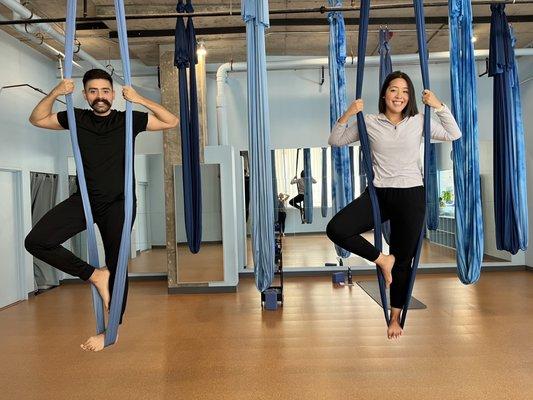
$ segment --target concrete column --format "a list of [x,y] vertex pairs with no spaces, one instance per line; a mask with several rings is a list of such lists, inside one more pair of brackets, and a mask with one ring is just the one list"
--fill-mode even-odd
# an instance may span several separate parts
[[[164,130],[163,136],[164,174],[165,208],[168,284],[169,289],[178,287],[178,269],[176,243],[175,201],[174,186],[174,166],[182,164],[180,126],[174,129]],[[179,117],[179,97],[178,74],[177,70],[174,66],[174,45],[160,46],[160,80],[162,105]],[[207,142],[206,77],[205,58],[202,54],[196,67],[197,78],[200,146],[200,163],[204,158],[204,148]]]

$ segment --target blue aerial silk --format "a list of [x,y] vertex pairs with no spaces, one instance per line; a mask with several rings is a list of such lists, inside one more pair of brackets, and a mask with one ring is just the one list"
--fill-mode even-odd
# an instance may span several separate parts
[[350,161],[350,175],[351,179],[350,183],[351,183],[352,192],[355,197],[355,162],[354,147],[352,146],[348,146],[349,155]]
[[328,202],[327,198],[328,194],[327,187],[327,148],[323,147],[322,150],[322,160],[321,191],[321,214],[324,219],[327,215],[328,207]]
[[[330,130],[346,110],[346,82],[345,71],[346,49],[346,39],[344,19],[341,12],[328,12],[329,32],[329,63],[330,85]],[[352,182],[350,174],[350,161],[349,152],[347,146],[340,147],[331,147],[332,191],[332,199],[333,215],[338,212],[353,200]],[[335,245],[336,251],[338,256],[345,258],[349,257],[350,252]],[[328,0],[329,5],[333,7],[338,7],[342,6],[342,1],[338,0]]]
[[[390,34],[389,30],[387,29],[380,28],[379,37],[378,52],[380,56],[379,83],[378,93],[380,93],[384,82],[388,75],[392,73],[391,47],[389,42]],[[385,240],[390,245],[390,221],[386,221],[382,223],[382,233]],[[361,158],[362,154],[360,150],[359,155],[360,157],[359,162],[361,166]],[[366,175],[364,179],[366,185]],[[362,193],[364,189],[360,191]],[[364,165],[363,168],[364,171]]]
[[304,165],[304,182],[305,186],[304,203],[304,219],[305,223],[311,224],[313,221],[313,194],[312,187],[313,181],[311,165],[311,150],[308,148],[303,149]]
[[[97,334],[105,333],[105,347],[114,344],[116,340],[121,313],[130,247],[133,206],[133,145],[132,122],[132,102],[126,101],[125,152],[125,192],[124,210],[125,214],[116,273],[110,307],[110,312],[107,329],[106,330],[103,305],[101,298],[94,286],[92,286],[93,304],[96,317]],[[87,190],[81,155],[78,142],[72,95],[67,95],[67,115],[82,200],[86,221],[89,258],[89,264],[95,267],[99,267],[98,253],[93,218]],[[122,0],[114,0],[120,49],[123,67],[124,81],[126,86],[131,86],[131,77],[126,28],[124,5]],[[75,38],[76,16],[76,0],[68,0],[67,7],[65,42],[65,63],[64,68],[65,78],[71,78],[73,62],[73,46]]]
[[[374,224],[374,245],[378,250],[382,251],[382,242],[381,219],[379,204],[375,188],[373,184],[374,173],[373,173],[369,139],[364,118],[363,112],[357,113],[357,122],[361,148],[363,155],[362,159],[368,183],[368,189],[371,199]],[[363,81],[369,18],[370,4],[370,0],[361,0],[359,23],[357,70],[356,83],[356,99],[361,98]],[[386,322],[389,323],[388,303],[386,293],[385,281],[381,269],[376,267],[380,291],[380,295]]]
[[438,177],[436,144],[430,143],[429,147],[428,162],[428,176],[426,182],[426,205],[427,215],[426,224],[429,230],[437,230],[439,223],[439,194]]
[[527,186],[526,177],[525,148],[517,68],[514,54],[513,39],[506,17],[504,4],[492,4],[490,39],[489,74],[494,80],[493,100],[494,170],[494,194],[496,237],[497,248],[515,254],[520,250],[526,250],[528,242]]
[[388,75],[392,73],[393,71],[391,56],[391,49],[389,41],[391,35],[388,29],[384,28],[380,28],[379,33],[379,37],[378,52],[380,56],[379,83],[378,93],[380,92],[383,84]]
[[476,81],[477,76],[473,45],[471,39],[473,35],[471,4],[469,0],[451,0],[449,4],[450,50],[450,73],[452,104],[452,111],[462,133],[462,138],[453,142],[453,150],[455,207],[457,271],[461,282],[467,284],[474,283],[479,279],[483,255],[484,241],[479,166],[478,130]]
[[[188,245],[191,252],[196,254],[200,250],[202,231],[202,206],[200,160],[199,137],[199,126],[195,67],[197,63],[195,30],[192,17],[188,18],[186,28],[182,17],[178,17],[176,21],[175,36],[175,50],[174,65],[178,68],[179,82],[180,123],[182,158],[182,173],[185,227]],[[190,0],[185,4],[179,0],[176,7],[177,13],[190,13],[194,11]],[[189,68],[189,84],[187,80],[187,68]]]
[[271,159],[272,181],[272,187],[274,210],[274,220],[277,221],[278,219],[278,213],[279,209],[278,204],[278,198],[277,179],[276,164],[275,149],[271,150]]
[[248,125],[250,168],[250,202],[252,214],[252,240],[255,280],[258,290],[264,291],[271,285],[274,273],[274,236],[273,227],[274,221],[272,195],[272,172],[271,165],[269,116],[265,44],[265,30],[269,25],[268,1],[264,0],[241,0],[241,13],[246,26],[247,48],[247,67]]
[[[371,200],[374,223],[374,245],[381,251],[382,245],[381,218],[378,199],[373,184],[373,173],[370,146],[363,113],[361,112],[356,115],[363,156],[364,165],[368,179],[368,187]],[[368,31],[370,0],[362,0],[360,10],[358,48],[358,58],[356,88],[356,98],[361,98],[363,81],[366,46]],[[423,0],[414,0],[420,61],[424,88],[429,90],[429,73],[424,21]],[[401,326],[403,327],[405,322],[420,256],[424,230],[423,228],[420,233],[416,252],[412,265],[406,299],[401,318]],[[424,118],[424,139],[425,143],[424,152],[424,178],[427,182],[428,172],[428,163],[430,135],[430,109],[426,104]],[[381,270],[377,267],[377,272],[381,298],[386,323],[390,321],[386,294],[385,281]]]

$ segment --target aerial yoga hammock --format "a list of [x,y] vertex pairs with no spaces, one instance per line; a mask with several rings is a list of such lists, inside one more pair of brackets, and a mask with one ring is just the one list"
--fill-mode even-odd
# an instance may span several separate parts
[[267,84],[265,41],[265,30],[269,25],[268,0],[241,0],[241,13],[246,26],[247,56],[248,131],[249,143],[250,181],[250,201],[252,216],[252,243],[255,279],[256,287],[262,292],[271,286],[274,274],[274,209],[273,198],[269,114]]
[[[346,50],[346,37],[344,19],[341,12],[336,11],[328,13],[329,31],[329,56],[328,61],[329,65],[330,85],[330,132],[338,119],[346,110],[346,79],[345,72]],[[353,200],[352,181],[350,174],[350,158],[347,146],[340,147],[331,147],[331,190],[333,215],[337,213],[349,203]],[[350,252],[336,245],[335,246],[337,257],[346,258],[350,256]],[[338,7],[342,6],[342,1],[338,0],[328,0],[328,4],[332,7]]]
[[478,127],[477,108],[477,96],[476,89],[477,73],[474,54],[474,47],[471,40],[473,35],[472,22],[472,12],[470,0],[449,0],[450,51],[450,73],[452,104],[452,112],[462,133],[462,137],[452,143],[453,151],[456,236],[456,252],[458,276],[462,283],[467,284],[475,283],[479,279],[483,254],[483,225],[479,171]]
[[[92,289],[93,305],[96,317],[96,326],[97,334],[105,333],[105,347],[112,345],[116,340],[121,313],[130,247],[132,217],[133,209],[133,151],[132,118],[132,102],[126,101],[126,136],[125,159],[125,199],[124,203],[125,215],[120,247],[119,256],[110,307],[110,312],[107,329],[105,325],[103,302],[93,284]],[[74,156],[87,227],[88,253],[88,261],[94,268],[99,268],[98,252],[93,218],[87,190],[82,160],[78,143],[72,96],[70,93],[66,96],[67,108],[67,113]],[[122,60],[125,86],[131,86],[131,77],[124,6],[123,0],[114,0],[121,56]],[[76,0],[68,0],[67,7],[65,42],[65,61],[64,70],[65,78],[70,79],[72,75],[76,20]]]
[[496,238],[497,248],[515,254],[520,250],[526,250],[528,243],[528,226],[526,162],[523,123],[522,120],[519,83],[517,65],[514,53],[514,38],[508,24],[505,12],[505,4],[492,4],[489,63],[489,74],[494,80],[494,111],[493,115],[494,135],[494,195]]
[[[179,82],[180,124],[182,156],[182,173],[184,204],[185,228],[189,250],[194,254],[199,252],[201,243],[202,229],[202,206],[201,185],[198,112],[196,77],[195,65],[197,64],[195,31],[192,17],[188,17],[186,28],[182,16],[176,19],[174,65],[178,68]],[[177,13],[190,13],[195,12],[189,0],[184,5],[183,0],[179,0],[176,7]],[[189,82],[187,82],[187,68],[189,68]]]
[[[373,182],[373,174],[369,140],[366,129],[363,113],[359,112],[357,116],[357,122],[363,156],[363,161],[368,182],[368,187],[372,205],[374,224],[374,245],[378,250],[382,250],[382,242],[381,219],[377,196]],[[356,91],[356,99],[361,98],[363,81],[366,47],[369,20],[370,0],[361,0],[359,26]],[[420,62],[424,89],[429,89],[428,54],[426,44],[423,4],[423,0],[413,0],[415,11]],[[424,233],[424,228],[420,234],[416,252],[412,265],[406,300],[402,312],[400,324],[403,329],[406,318],[418,265]],[[430,107],[426,104],[424,115],[424,185],[426,187],[429,174],[430,129]],[[387,325],[390,321],[386,292],[385,281],[381,270],[377,267],[377,273],[384,314]]]

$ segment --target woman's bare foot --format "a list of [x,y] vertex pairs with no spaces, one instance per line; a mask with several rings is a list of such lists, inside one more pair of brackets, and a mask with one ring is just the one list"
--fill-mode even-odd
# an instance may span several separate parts
[[104,267],[105,268],[96,268],[91,276],[89,280],[96,288],[102,299],[105,311],[109,311],[110,294],[109,289],[109,283],[110,273],[108,269]]
[[402,334],[403,333],[403,329],[401,328],[400,321],[401,309],[392,307],[394,308],[391,308],[391,315],[389,325],[387,331],[388,340],[389,339],[395,339],[399,338]]
[[374,261],[380,268],[383,274],[385,281],[387,289],[392,282],[392,270],[395,262],[395,258],[392,254],[388,255],[381,253],[378,258]]

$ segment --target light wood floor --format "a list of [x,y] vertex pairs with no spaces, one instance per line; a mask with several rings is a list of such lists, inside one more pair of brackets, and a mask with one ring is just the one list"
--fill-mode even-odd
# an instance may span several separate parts
[[[322,267],[327,262],[335,263],[337,259],[337,255],[334,246],[327,236],[323,233],[314,233],[316,234],[288,235],[283,238],[283,260],[285,268],[298,267]],[[420,263],[456,263],[456,254],[455,250],[432,243],[428,240],[424,240],[420,258]],[[248,239],[248,266],[253,266],[253,261],[251,249],[251,239]],[[373,233],[366,233],[363,235],[369,242],[373,243]],[[483,261],[503,261],[487,255],[485,255]],[[362,258],[355,256],[351,256],[358,261],[362,265],[366,264]]]
[[[330,240],[323,234],[309,234],[305,235],[288,235],[283,238],[283,256],[285,268],[298,267],[322,267],[327,262],[336,262],[336,252]],[[179,279],[181,283],[214,281],[223,280],[223,255],[222,244],[203,243],[199,253],[191,254],[186,244],[178,245],[178,261],[180,274]],[[157,273],[166,274],[167,268],[166,249],[154,249],[143,252],[129,263],[129,273],[146,274],[152,274]],[[453,249],[433,244],[426,240],[423,244],[421,259],[421,263],[456,263],[456,255]],[[253,261],[251,247],[251,239],[248,239],[248,268],[253,269]],[[485,254],[483,261],[503,261]],[[366,239],[373,242],[372,234],[365,234]],[[361,258],[361,263],[365,262]]]
[[251,279],[242,280],[237,294],[183,295],[166,295],[166,282],[132,282],[127,312],[118,344],[100,353],[83,353],[78,344],[94,330],[89,288],[83,284],[67,284],[0,312],[0,399],[112,399],[117,400],[152,399],[376,399],[513,400],[530,399],[533,392],[533,329],[532,272],[488,272],[474,286],[463,286],[453,274],[419,275],[413,293],[429,308],[410,311],[404,335],[398,343],[386,340],[382,311],[360,288],[333,288],[328,277],[287,278],[285,305],[280,311],[262,311],[259,305],[259,295]]

